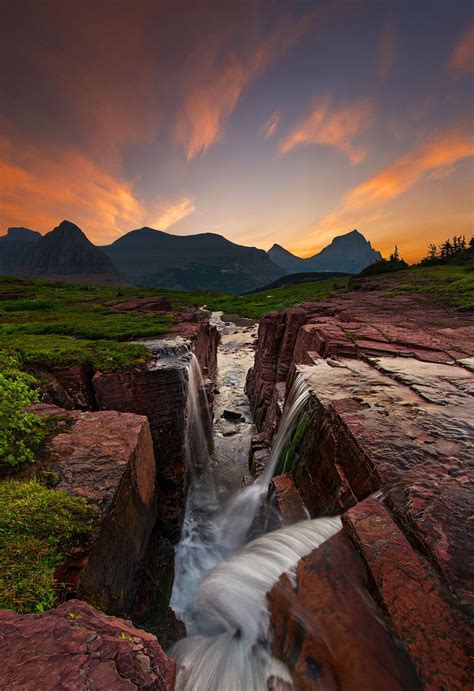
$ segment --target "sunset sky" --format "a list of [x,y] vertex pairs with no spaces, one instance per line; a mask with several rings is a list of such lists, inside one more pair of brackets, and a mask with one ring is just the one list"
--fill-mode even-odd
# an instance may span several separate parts
[[217,232],[236,242],[268,249],[275,241],[303,257],[317,252],[336,235],[358,228],[385,255],[396,244],[409,262],[421,258],[429,242],[440,242],[448,235],[473,233],[473,100],[474,20],[471,1],[457,0],[214,0],[80,0],[14,0],[2,2],[0,101],[0,235],[11,225],[47,232],[65,218],[76,222],[96,244],[107,244],[132,229],[146,225],[178,234]]

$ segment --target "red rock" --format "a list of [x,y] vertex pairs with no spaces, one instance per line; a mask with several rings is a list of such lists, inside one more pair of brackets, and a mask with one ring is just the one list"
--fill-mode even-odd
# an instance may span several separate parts
[[296,584],[294,588],[286,573],[281,577],[268,596],[274,635],[272,653],[286,663],[292,675],[294,688],[311,691],[345,689],[357,691],[403,690],[421,688],[412,664],[384,626],[382,618],[369,594],[366,574],[347,538],[340,532],[298,563],[296,571]]
[[280,343],[284,333],[285,325],[285,313],[270,313],[262,318],[259,323],[258,338],[254,367],[249,372],[246,384],[246,391],[251,403],[255,423],[260,430],[266,415],[268,404],[271,398],[275,382]]
[[154,636],[134,627],[131,622],[108,616],[79,600],[71,600],[57,608],[41,614],[21,615],[5,610],[0,611],[0,633],[4,644],[0,669],[0,689],[21,689],[33,691],[54,691],[62,689],[77,691],[92,689],[99,691],[129,689],[172,691],[175,686],[175,662],[167,657]]
[[[49,371],[53,379],[59,382],[67,397],[65,400],[70,402],[70,409],[76,409],[89,410],[94,408],[94,394],[91,379],[91,373],[86,370],[82,365],[68,366],[61,367],[57,366],[51,367]],[[52,403],[59,403],[61,400],[52,399]]]
[[383,284],[372,284],[375,290],[340,293],[322,301],[310,303],[284,312],[266,314],[260,323],[254,370],[249,377],[247,388],[256,424],[261,428],[272,394],[274,384],[285,376],[291,376],[295,364],[307,363],[307,351],[317,352],[325,357],[336,355],[355,357],[385,353],[405,355],[411,354],[418,359],[443,363],[474,355],[474,318],[471,314],[455,312],[430,303],[418,295],[401,295],[389,297],[385,293],[389,282],[385,278]]
[[147,417],[151,430],[156,461],[157,483],[161,493],[159,511],[165,535],[174,541],[178,541],[184,513],[186,482],[186,463],[184,447],[186,398],[186,392],[183,386],[183,372],[176,367],[161,367],[157,366],[142,370],[129,372],[96,373],[93,380],[98,407],[103,409],[133,412]]
[[449,593],[427,560],[415,551],[382,504],[373,499],[367,499],[349,511],[343,518],[344,525],[357,547],[367,566],[379,600],[383,605],[388,615],[395,634],[405,645],[416,667],[425,688],[462,689],[472,687],[474,676],[471,670],[468,643],[472,635],[463,616],[450,600]]
[[473,479],[462,465],[451,460],[449,471],[455,475],[435,478],[423,477],[423,473],[415,473],[405,478],[403,482],[394,486],[389,492],[388,499],[391,505],[405,525],[407,532],[415,535],[425,551],[443,574],[462,604],[468,607],[474,605],[473,572],[474,574],[474,555],[468,529],[472,514]]
[[59,413],[66,422],[66,429],[48,441],[44,454],[44,460],[38,468],[51,470],[58,475],[59,481],[56,488],[85,498],[98,508],[99,516],[98,527],[94,530],[86,560],[81,554],[65,566],[64,577],[81,597],[92,601],[111,614],[132,610],[136,592],[135,579],[147,550],[157,516],[155,481],[156,471],[150,429],[145,417],[132,414],[109,411],[92,412],[66,411],[46,406],[39,406],[35,409],[41,414]]
[[284,473],[273,478],[269,491],[269,502],[277,507],[282,519],[282,526],[288,526],[292,524],[306,519],[308,514],[300,495],[294,483],[293,476],[289,473]]

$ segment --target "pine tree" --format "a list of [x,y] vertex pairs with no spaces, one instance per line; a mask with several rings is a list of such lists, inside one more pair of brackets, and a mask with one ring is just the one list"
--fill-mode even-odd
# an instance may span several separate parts
[[390,254],[390,261],[393,262],[398,262],[400,259],[399,254],[398,247],[396,244],[393,253]]
[[448,238],[441,246],[441,259],[445,259],[451,256],[453,252],[453,248],[451,243]]

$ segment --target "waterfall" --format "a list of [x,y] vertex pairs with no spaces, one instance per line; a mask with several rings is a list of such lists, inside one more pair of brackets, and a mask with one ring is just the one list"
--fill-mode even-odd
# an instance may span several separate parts
[[305,407],[310,395],[307,385],[301,376],[297,374],[294,379],[284,408],[278,431],[273,443],[271,454],[263,474],[251,485],[243,489],[230,500],[223,513],[221,529],[225,537],[226,546],[233,552],[243,545],[263,499],[267,492],[270,483],[283,451]]
[[340,518],[336,517],[309,520],[262,536],[251,542],[238,554],[219,565],[203,580],[194,596],[191,612],[195,633],[177,643],[169,653],[178,662],[177,691],[263,691],[267,689],[267,679],[273,675],[289,680],[285,667],[271,656],[269,636],[269,615],[266,602],[266,594],[283,572],[293,569],[299,560],[337,532],[341,526]]
[[193,476],[203,469],[207,467],[209,460],[209,445],[206,430],[211,430],[210,408],[205,385],[200,365],[194,353],[190,352],[189,363],[185,371],[185,378],[187,382],[186,432],[185,443],[185,451],[188,468]]
[[[309,392],[303,379],[297,374],[290,390],[268,464],[263,475],[250,486],[242,489],[228,499],[224,505],[220,505],[207,455],[207,446],[199,441],[203,427],[200,408],[195,401],[189,404],[188,411],[189,435],[197,438],[189,442],[189,453],[204,453],[206,457],[205,470],[193,478],[188,497],[181,541],[176,549],[175,580],[170,604],[179,618],[185,622],[189,633],[194,632],[194,622],[190,610],[196,589],[203,578],[216,566],[242,548],[248,540],[249,532],[270,482],[280,456],[308,400]],[[189,397],[196,397],[191,382],[200,382],[198,361],[191,360],[189,382],[190,391]],[[189,463],[191,468],[202,465],[202,461],[190,456]]]
[[266,594],[282,573],[294,567],[299,559],[340,530],[340,518],[308,520],[293,526],[266,534],[248,543],[249,533],[283,451],[297,424],[308,400],[309,392],[304,380],[298,375],[294,378],[268,463],[262,476],[250,486],[240,490],[222,503],[214,483],[212,459],[209,455],[203,419],[203,408],[201,394],[204,389],[198,361],[192,356],[187,371],[188,390],[186,450],[192,479],[188,498],[181,542],[176,548],[175,579],[170,605],[186,624],[187,637],[176,644],[170,653],[178,662],[177,688],[183,691],[259,691],[267,688],[266,679],[273,674],[288,679],[286,668],[271,656],[268,637],[269,617],[266,602]]

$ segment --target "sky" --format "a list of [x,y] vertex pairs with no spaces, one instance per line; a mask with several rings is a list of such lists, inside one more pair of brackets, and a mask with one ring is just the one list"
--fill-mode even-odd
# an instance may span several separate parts
[[214,231],[237,243],[269,249],[275,241],[300,256],[311,256],[335,237],[356,228],[386,256],[396,243],[407,261],[419,261],[430,242],[439,243],[451,234],[473,233],[473,123],[474,13],[471,2],[460,0],[144,0],[2,0],[0,60],[0,235],[10,226],[23,226],[46,233],[65,218],[77,223],[95,244],[106,245],[130,230],[146,225],[180,235]]

